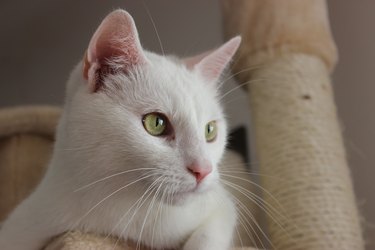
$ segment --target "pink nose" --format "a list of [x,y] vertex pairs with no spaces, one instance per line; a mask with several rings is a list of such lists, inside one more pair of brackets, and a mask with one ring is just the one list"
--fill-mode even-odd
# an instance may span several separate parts
[[212,168],[211,164],[199,165],[201,164],[194,163],[187,167],[187,168],[190,173],[195,177],[197,182],[199,183],[200,182],[208,175],[212,172]]

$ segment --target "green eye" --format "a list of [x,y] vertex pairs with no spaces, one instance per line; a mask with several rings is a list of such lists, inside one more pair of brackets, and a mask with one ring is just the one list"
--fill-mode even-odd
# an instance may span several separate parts
[[205,137],[207,142],[211,142],[215,140],[217,135],[217,128],[216,121],[211,121],[206,125],[205,130]]
[[165,134],[167,127],[167,119],[164,115],[157,113],[151,113],[146,115],[145,115],[143,119],[143,124],[146,131],[151,135],[156,136],[160,136]]

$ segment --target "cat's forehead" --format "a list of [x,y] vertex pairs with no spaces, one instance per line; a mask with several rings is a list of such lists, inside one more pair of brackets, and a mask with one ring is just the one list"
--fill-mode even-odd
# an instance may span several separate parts
[[219,119],[221,115],[221,108],[218,102],[218,91],[215,83],[208,82],[197,73],[187,69],[179,59],[155,55],[150,53],[150,64],[137,72],[135,79],[130,82],[125,83],[125,87],[123,93],[123,100],[127,106],[131,106],[143,112],[154,111],[158,111],[175,116],[194,116],[198,118],[209,119]]
[[159,85],[165,89],[171,92],[175,92],[177,90],[183,91],[178,93],[181,96],[189,96],[192,98],[197,99],[205,97],[211,99],[217,94],[217,91],[215,83],[208,82],[199,74],[187,68],[179,59],[172,57],[160,57],[159,59],[154,61],[149,68],[150,75],[153,79],[149,80],[155,80],[155,84]]
[[217,99],[218,92],[215,83],[209,82],[196,72],[188,69],[179,59],[171,57],[162,57],[154,61],[149,69],[151,78],[148,80],[154,83],[156,88],[161,89],[164,96],[169,96],[173,105],[183,105],[190,108],[200,109],[203,112],[215,112],[218,106],[218,97]]

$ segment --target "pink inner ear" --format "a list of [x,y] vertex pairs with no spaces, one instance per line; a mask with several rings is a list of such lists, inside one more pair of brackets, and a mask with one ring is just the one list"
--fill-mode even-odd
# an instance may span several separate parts
[[193,69],[195,66],[197,64],[205,57],[212,53],[212,50],[210,50],[194,56],[186,58],[183,59],[183,63],[185,64],[188,69]]
[[84,77],[88,80],[90,85],[95,85],[98,78],[97,74],[101,69],[105,69],[106,72],[111,71],[107,68],[113,65],[109,65],[109,60],[116,64],[116,70],[120,69],[125,71],[137,64],[146,63],[146,59],[139,41],[137,29],[131,16],[126,12],[122,10],[116,10],[108,15],[103,21],[91,39],[84,62]]
[[240,44],[241,38],[238,36],[233,38],[214,51],[209,51],[193,57],[188,58],[184,60],[185,65],[190,69],[194,69],[199,71],[205,78],[211,81],[216,81],[220,76],[228,63],[229,63]]

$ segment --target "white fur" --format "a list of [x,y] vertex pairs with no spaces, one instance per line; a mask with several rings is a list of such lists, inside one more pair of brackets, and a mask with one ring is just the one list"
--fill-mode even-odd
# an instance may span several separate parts
[[[149,63],[134,69],[128,74],[117,74],[108,76],[105,80],[104,89],[92,94],[83,76],[81,64],[74,70],[68,83],[66,103],[57,131],[57,140],[47,174],[34,193],[18,206],[5,222],[0,232],[0,249],[13,250],[36,250],[41,248],[51,237],[70,230],[80,230],[102,234],[111,234],[159,249],[166,248],[182,248],[186,250],[217,250],[229,248],[236,219],[235,207],[220,183],[217,166],[222,156],[226,141],[226,124],[218,98],[217,85],[213,82],[209,82],[196,71],[187,69],[179,60],[145,52]],[[153,111],[162,112],[168,116],[175,132],[175,140],[169,140],[149,135],[142,126],[142,116]],[[206,159],[213,165],[213,171],[197,188],[195,178],[186,170],[186,166],[198,159]],[[210,144],[205,141],[204,129],[206,124],[215,119],[218,125],[218,138]],[[159,180],[154,190],[141,206],[134,205],[155,180]],[[100,179],[128,170],[127,174],[121,174],[99,181]],[[128,184],[149,174],[154,174],[131,185]],[[126,187],[104,200],[103,199],[125,185]],[[138,170],[142,168],[155,168],[155,170]]]

